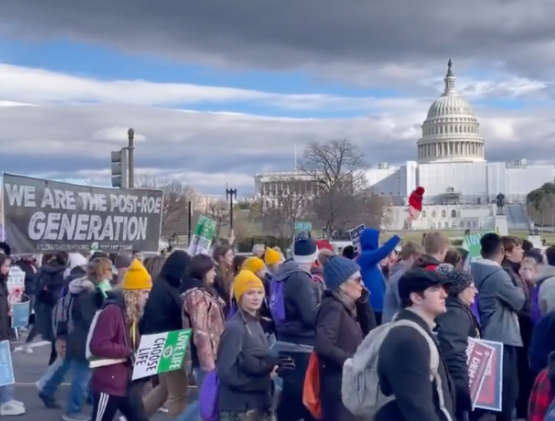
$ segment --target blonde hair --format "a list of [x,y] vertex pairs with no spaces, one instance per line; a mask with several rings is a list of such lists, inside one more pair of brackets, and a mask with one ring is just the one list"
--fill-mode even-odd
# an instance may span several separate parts
[[111,261],[107,258],[103,257],[97,257],[90,262],[87,268],[87,275],[88,279],[96,283],[102,282],[105,278],[105,275],[108,270],[112,271],[112,265]]
[[137,323],[139,322],[143,315],[144,310],[144,306],[140,302],[140,298],[142,294],[142,290],[122,290],[123,295],[125,304],[125,308],[127,319],[130,324]]

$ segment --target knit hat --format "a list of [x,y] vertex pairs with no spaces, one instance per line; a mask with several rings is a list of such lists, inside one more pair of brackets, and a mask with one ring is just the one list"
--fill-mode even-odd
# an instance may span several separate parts
[[123,281],[122,286],[123,290],[150,290],[152,287],[152,283],[151,276],[141,262],[137,259],[135,259],[123,277]]
[[329,241],[322,239],[318,240],[317,239],[316,243],[318,250],[322,250],[325,249],[329,250],[333,252],[334,251],[333,247]]
[[303,264],[312,264],[316,261],[317,257],[318,249],[315,240],[308,236],[307,232],[299,232],[295,238],[293,246],[293,259],[296,263]]
[[255,273],[265,268],[265,264],[264,263],[260,258],[256,257],[248,257],[243,263],[241,267],[242,270],[247,270],[252,272]]
[[472,277],[467,273],[454,268],[451,264],[440,264],[436,269],[436,271],[448,279],[449,282],[448,293],[451,296],[456,296],[471,285],[473,281]]
[[239,302],[243,294],[251,289],[258,288],[264,290],[264,286],[261,280],[254,273],[249,270],[241,270],[234,280],[232,287],[235,300]]
[[422,209],[423,196],[425,192],[424,188],[422,187],[417,187],[411,194],[409,197],[409,205],[416,209],[416,210],[421,211]]
[[323,266],[324,272],[324,282],[327,289],[333,290],[338,288],[341,284],[345,282],[355,273],[360,270],[359,265],[355,262],[342,256],[331,256]]
[[264,260],[266,265],[269,266],[279,263],[283,261],[282,255],[277,251],[271,248],[267,248],[265,251]]

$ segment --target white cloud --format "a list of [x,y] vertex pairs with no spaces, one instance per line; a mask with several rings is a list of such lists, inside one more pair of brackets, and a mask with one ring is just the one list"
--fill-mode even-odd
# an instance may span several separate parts
[[[415,159],[417,139],[421,136],[420,126],[434,97],[409,97],[355,98],[321,95],[282,95],[229,88],[205,87],[180,84],[161,84],[142,81],[104,81],[35,69],[30,69],[0,64],[0,92],[4,106],[0,108],[0,164],[6,171],[109,183],[109,152],[125,145],[128,127],[135,128],[137,172],[180,179],[205,192],[218,193],[229,183],[243,190],[252,190],[254,172],[292,170],[295,144],[300,152],[308,142],[347,137],[358,143],[371,163],[385,162],[396,163]],[[490,160],[511,160],[525,156],[531,163],[551,155],[549,147],[555,128],[552,106],[518,112],[485,108],[479,104],[475,109],[487,147],[487,155]],[[203,100],[223,103],[241,100],[272,105],[290,109],[318,109],[324,107],[337,110],[360,109],[360,117],[327,119],[313,118],[295,118],[293,110],[283,117],[257,116],[235,112],[201,112],[190,109]],[[507,77],[496,82],[473,82],[482,98],[496,92],[509,96],[541,91],[545,86],[544,82]],[[179,103],[180,109],[161,108],[160,104]],[[464,92],[468,83],[463,80],[460,86]],[[186,101],[194,104],[181,107]]]

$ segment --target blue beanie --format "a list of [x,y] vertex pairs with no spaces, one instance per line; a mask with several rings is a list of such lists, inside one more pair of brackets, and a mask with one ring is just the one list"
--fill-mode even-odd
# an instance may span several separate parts
[[341,256],[331,256],[324,264],[324,282],[328,290],[332,290],[337,289],[341,284],[345,282],[355,273],[360,270],[360,266],[354,261]]

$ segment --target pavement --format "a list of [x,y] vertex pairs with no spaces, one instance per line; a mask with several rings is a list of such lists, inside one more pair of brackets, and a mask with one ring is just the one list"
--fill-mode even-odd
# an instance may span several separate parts
[[[47,367],[50,354],[50,343],[38,340],[32,343],[33,354],[28,354],[23,352],[23,345],[25,338],[25,333],[23,333],[21,338],[13,342],[15,348],[12,355],[16,381],[14,393],[14,399],[21,401],[25,404],[26,414],[21,416],[13,417],[1,417],[7,419],[13,419],[19,421],[60,421],[64,410],[59,410],[47,409],[39,398],[36,383],[41,378]],[[56,396],[58,402],[65,408],[71,379],[69,378],[63,383]],[[159,413],[149,418],[153,421],[166,421],[170,419],[166,414]],[[83,412],[90,415],[92,409],[90,405],[85,405]]]

